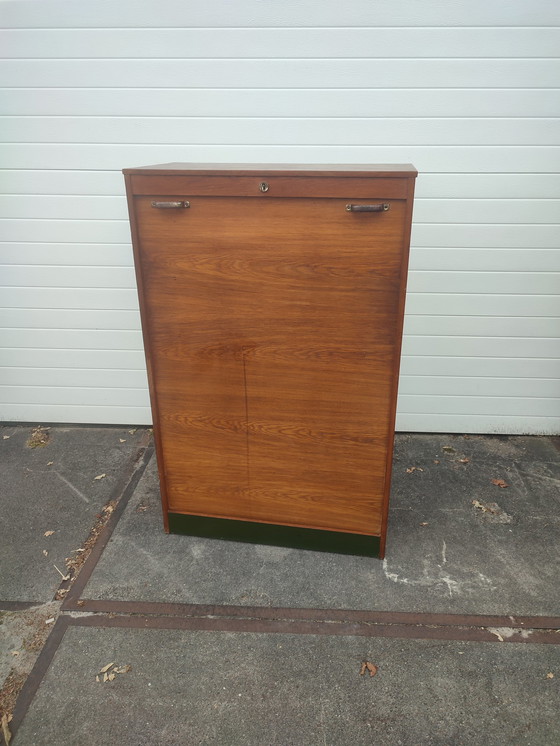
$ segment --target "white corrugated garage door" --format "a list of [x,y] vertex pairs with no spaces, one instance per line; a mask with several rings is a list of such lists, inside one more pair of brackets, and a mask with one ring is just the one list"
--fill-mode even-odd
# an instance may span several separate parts
[[168,161],[344,163],[412,162],[419,169],[398,417],[399,430],[465,432],[551,433],[560,431],[560,340],[559,163],[560,5],[553,1],[489,3],[485,0],[384,2],[323,0],[274,3],[257,0],[182,2],[3,0],[0,4],[5,28],[0,42],[2,213],[0,244],[1,323],[0,416],[5,420],[148,424],[150,415],[121,168]]

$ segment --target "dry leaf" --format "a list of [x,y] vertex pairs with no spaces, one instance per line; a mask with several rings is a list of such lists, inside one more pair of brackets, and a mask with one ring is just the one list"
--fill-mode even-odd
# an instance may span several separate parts
[[120,437],[119,442],[121,443],[125,443],[126,441],[126,439],[121,439]]
[[408,473],[411,473],[415,471],[419,471],[422,472],[424,471],[423,468],[415,466],[413,466],[406,469],[407,474]]
[[483,503],[477,500],[473,500],[472,505],[486,515],[488,520],[495,523],[512,523],[513,517],[507,513],[495,502]]
[[463,458],[458,460],[459,462],[465,464],[470,462],[470,459],[468,458]]
[[502,512],[496,503],[484,504],[477,500],[473,500],[472,503],[474,507],[480,510],[485,513],[490,513],[495,515],[499,515]]
[[49,428],[39,426],[33,430],[26,444],[30,448],[43,447],[47,445],[50,439]]
[[129,434],[134,435],[136,431],[136,429],[130,429],[132,430],[128,430],[128,432]]
[[94,476],[94,481],[96,480],[100,480],[106,477],[106,474],[104,473],[99,475],[95,477]]
[[54,463],[54,461],[49,461],[48,463],[47,461],[47,466],[53,465]]
[[100,683],[100,680],[99,675],[98,676],[97,674],[95,678],[96,682]]
[[100,668],[99,674],[102,674],[108,671],[111,667],[115,665],[115,662],[111,662],[113,663],[108,664],[101,669]]
[[15,650],[11,652],[12,656],[19,656],[19,651]]
[[109,674],[105,673],[103,675],[103,683],[106,683],[108,680],[108,675]]
[[369,672],[371,677],[375,676],[378,670],[377,666],[370,662],[366,662],[366,667]]
[[3,439],[5,440],[10,438],[12,436],[4,435],[3,434]]
[[44,533],[45,538],[46,537],[48,537],[54,534],[56,532],[52,530],[49,530]]
[[472,503],[475,508],[477,508],[483,512],[488,512],[494,514],[499,514],[501,511],[495,503],[485,504],[477,500],[473,500]]
[[449,453],[454,453],[455,451],[455,449],[453,447],[449,446],[444,446],[443,445],[442,450]]
[[8,717],[5,713],[2,717],[1,722],[2,730],[6,746],[9,746],[12,736],[12,735],[8,726]]
[[421,522],[419,525],[424,527],[429,525],[428,522]]
[[131,666],[129,665],[124,665],[126,666],[119,667],[115,667],[114,669],[114,673],[121,674],[127,673],[131,670]]
[[108,679],[109,681],[113,681],[116,677],[115,673],[114,672],[110,672],[108,675]]
[[48,619],[45,622],[46,625],[54,623],[55,619],[56,618],[52,617]]
[[366,662],[362,662],[360,670],[360,675],[364,675],[367,669]]
[[85,605],[85,601],[80,599],[80,600],[77,601],[76,604],[81,607]]
[[441,462],[438,460],[434,460],[433,462],[434,464],[438,464]]
[[48,551],[46,550],[42,550],[44,556],[47,557],[48,555]]
[[491,482],[495,485],[501,488],[507,488],[509,485],[502,479],[492,479]]
[[550,672],[548,674],[547,672],[546,678],[549,679],[553,679],[554,677],[554,673]]

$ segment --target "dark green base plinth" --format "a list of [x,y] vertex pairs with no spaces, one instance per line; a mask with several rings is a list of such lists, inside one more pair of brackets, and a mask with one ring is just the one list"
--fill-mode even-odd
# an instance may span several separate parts
[[311,550],[372,557],[380,557],[380,537],[334,531],[294,527],[183,514],[169,513],[169,532],[201,537]]

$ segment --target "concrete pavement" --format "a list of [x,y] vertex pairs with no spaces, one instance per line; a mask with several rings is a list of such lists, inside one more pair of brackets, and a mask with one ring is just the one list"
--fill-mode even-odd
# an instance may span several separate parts
[[[146,429],[50,427],[48,444],[29,448],[33,427],[3,428],[4,475],[0,591],[0,676],[5,677],[0,702],[11,709],[9,691],[30,670],[10,723],[14,746],[71,745],[107,742],[126,744],[182,744],[336,746],[375,744],[385,746],[530,744],[549,746],[560,744],[560,550],[558,545],[560,461],[554,438],[421,435],[398,435],[396,444],[387,561],[166,535],[162,531],[156,468]],[[85,545],[84,565],[67,563]],[[377,667],[375,676],[360,673],[366,660]],[[52,565],[67,573],[72,577],[64,582]]]

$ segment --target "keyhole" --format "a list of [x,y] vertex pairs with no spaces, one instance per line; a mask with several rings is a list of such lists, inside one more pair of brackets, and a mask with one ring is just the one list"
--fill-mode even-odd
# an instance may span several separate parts
[[269,189],[269,184],[266,182],[262,182],[259,184],[259,188],[262,193],[267,192]]

